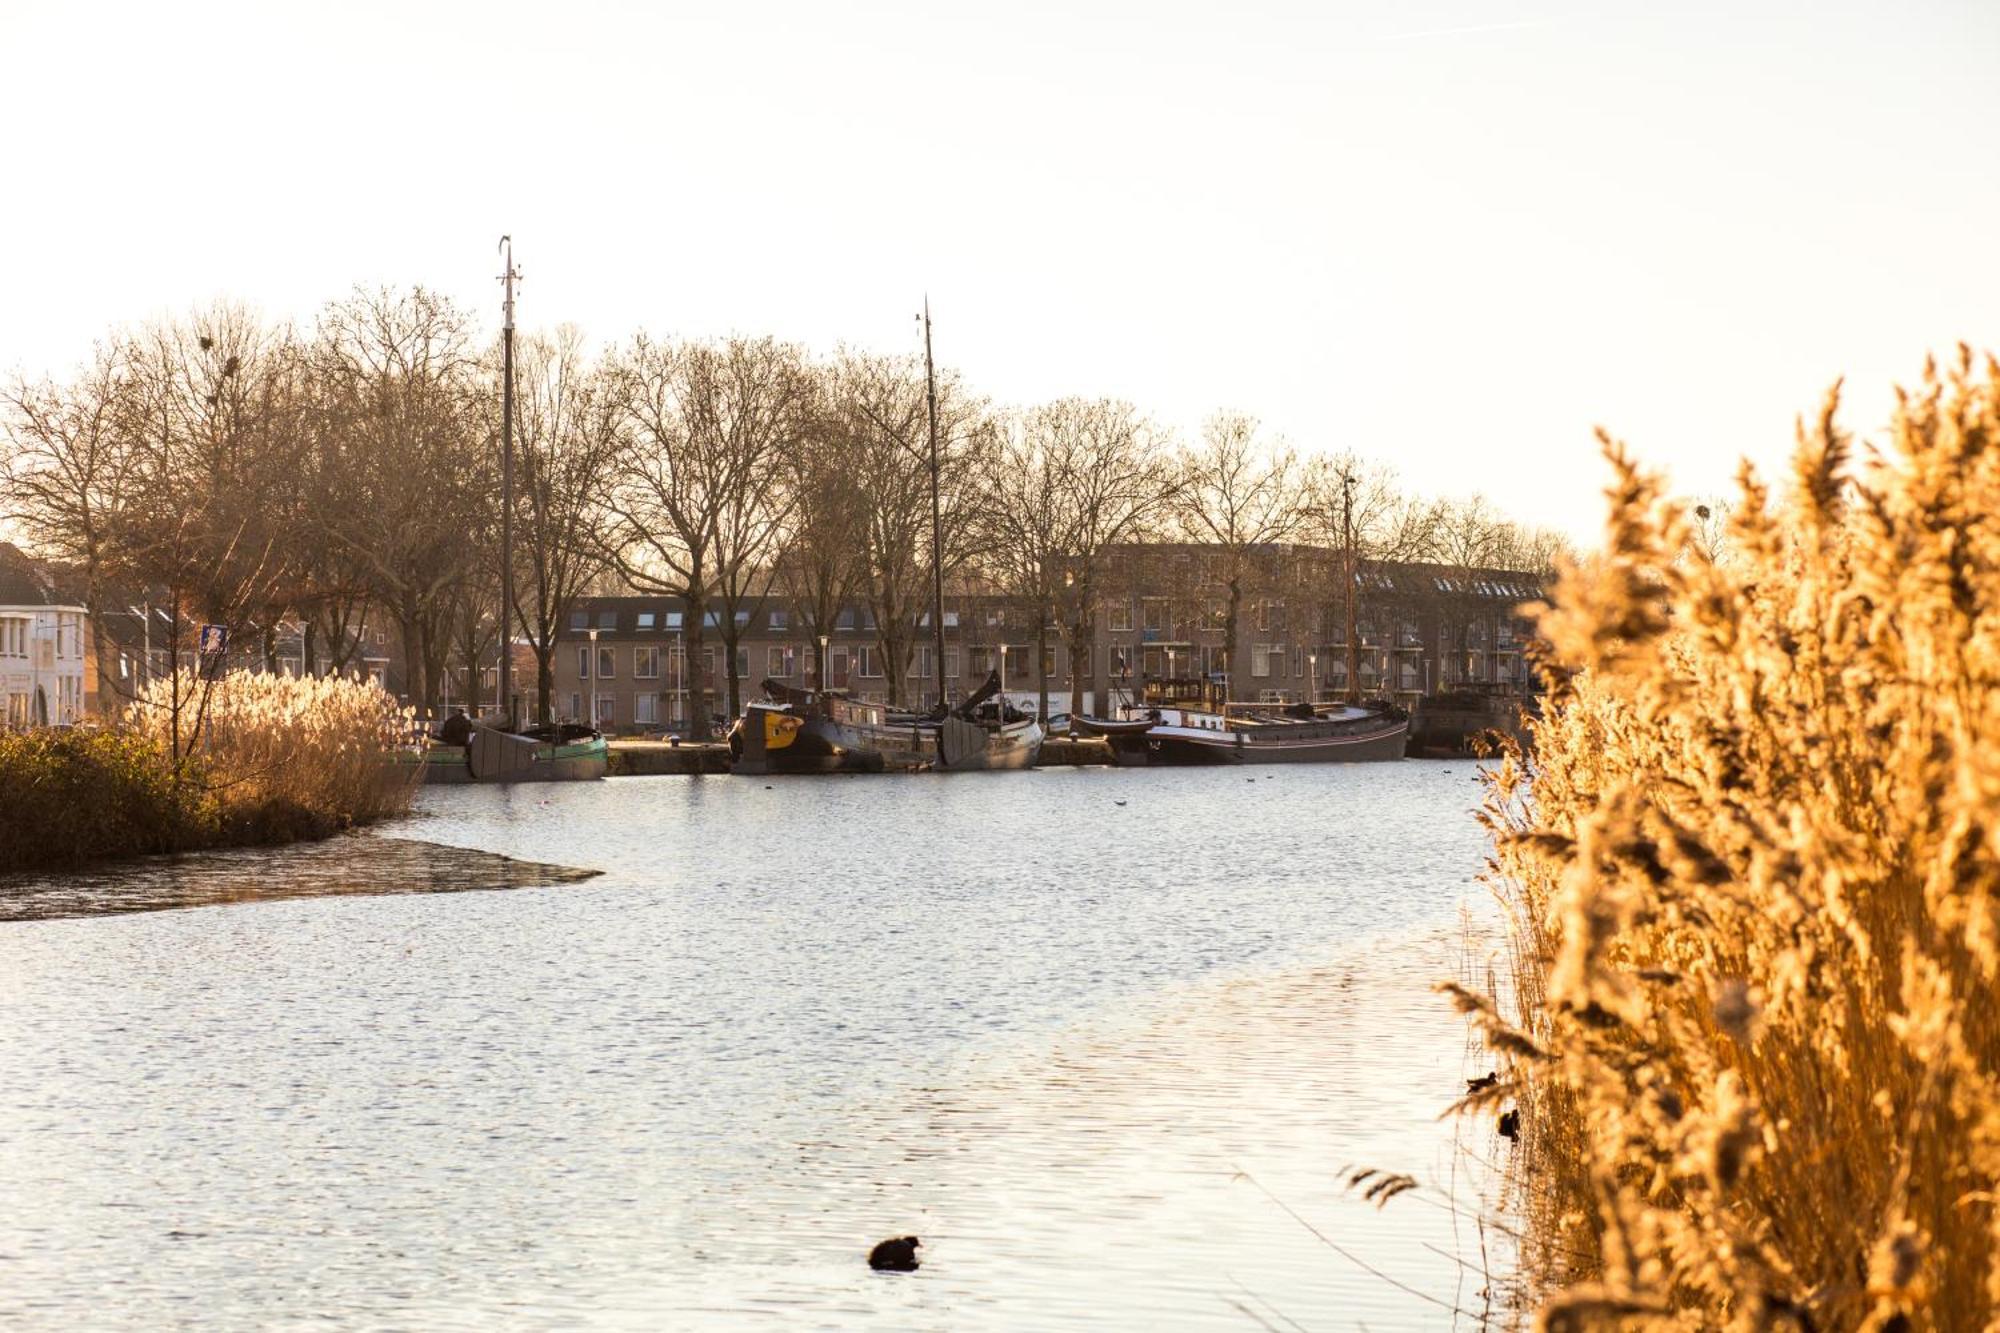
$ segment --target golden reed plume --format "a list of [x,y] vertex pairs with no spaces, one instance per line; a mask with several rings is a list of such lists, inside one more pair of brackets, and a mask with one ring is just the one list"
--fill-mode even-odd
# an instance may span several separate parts
[[1858,465],[1835,419],[1839,389],[1800,430],[1792,486],[1776,501],[1746,467],[1722,548],[1691,539],[1689,517],[1616,441],[1603,437],[1615,478],[1604,554],[1567,568],[1538,619],[1550,649],[1548,716],[1533,729],[1532,759],[1510,751],[1491,774],[1485,816],[1497,844],[1491,875],[1510,920],[1514,983],[1502,1006],[1456,997],[1490,1038],[1519,1105],[1513,1188],[1530,1225],[1524,1259],[1547,1328],[2000,1330],[2000,368],[1962,354],[1899,398],[1890,448]]

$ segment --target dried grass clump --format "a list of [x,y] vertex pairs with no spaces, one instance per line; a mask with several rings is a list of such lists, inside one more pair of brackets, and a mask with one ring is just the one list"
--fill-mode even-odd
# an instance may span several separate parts
[[[302,678],[272,674],[234,673],[215,684],[202,710],[202,683],[185,673],[179,682],[182,736],[197,734],[190,773],[213,805],[222,841],[275,841],[318,835],[407,811],[414,789],[416,766],[389,763],[389,755],[409,726],[405,712],[380,686],[331,678]],[[173,682],[162,678],[134,702],[127,723],[163,749],[171,745]]]
[[2000,366],[1959,365],[1900,398],[1888,455],[1852,467],[1831,394],[1817,420],[1801,426],[1791,492],[1777,503],[1746,466],[1722,557],[1689,540],[1686,518],[1618,443],[1604,440],[1616,477],[1605,555],[1565,572],[1539,623],[1553,650],[1549,716],[1534,729],[1534,762],[1509,754],[1492,777],[1486,816],[1497,840],[1492,873],[1513,922],[1512,1018],[1476,996],[1458,1000],[1491,1037],[1521,1113],[1515,1176],[1532,1234],[1524,1258],[1547,1292],[1544,1327],[2000,1329],[2000,430]]

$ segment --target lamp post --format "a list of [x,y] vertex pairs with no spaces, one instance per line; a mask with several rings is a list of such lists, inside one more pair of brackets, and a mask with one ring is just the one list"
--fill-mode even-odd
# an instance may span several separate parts
[[818,665],[818,689],[823,693],[828,687],[828,663],[830,636],[823,634],[818,637],[820,651]]
[[1316,704],[1317,699],[1316,678],[1316,665],[1317,655],[1316,651],[1308,653],[1309,673],[1309,704]]
[[999,679],[1000,689],[998,718],[1004,724],[1005,720],[1006,698],[1006,666],[1008,646],[1003,642],[999,647]]
[[[590,648],[590,671],[588,679],[593,680],[598,678],[598,662],[596,646],[599,632],[595,626],[586,630]],[[586,722],[594,728],[597,723],[597,710],[595,686],[586,684],[586,702],[587,716],[578,722]]]

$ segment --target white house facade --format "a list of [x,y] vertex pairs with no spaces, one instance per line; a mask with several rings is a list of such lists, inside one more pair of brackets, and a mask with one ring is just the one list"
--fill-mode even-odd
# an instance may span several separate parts
[[85,709],[86,611],[78,605],[0,605],[0,699],[4,699],[4,724],[10,728],[73,723],[83,719]]

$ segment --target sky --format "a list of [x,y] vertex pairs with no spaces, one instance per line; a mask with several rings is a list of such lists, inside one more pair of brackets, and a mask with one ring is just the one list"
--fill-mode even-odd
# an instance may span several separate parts
[[1392,463],[1412,490],[1487,497],[1510,515],[1595,540],[1605,479],[1591,429],[1604,424],[1691,495],[1723,492],[1743,455],[1770,472],[1785,465],[1795,416],[1846,375],[1850,426],[1879,438],[1895,384],[1959,341],[2000,351],[1999,3],[1582,3],[1577,0],[1323,0],[1319,3],[661,3],[56,4],[0,0],[0,123],[9,127],[0,211],[0,370],[63,374],[107,331],[228,297],[300,323],[355,285],[425,283],[498,320],[498,236],[515,237],[523,327],[576,323],[602,345],[633,334],[773,334],[816,349],[916,350],[914,311],[929,293],[939,357],[1001,403],[1077,394],[1128,398],[1186,440],[1215,409],[1245,410],[1301,451],[1351,451]]

